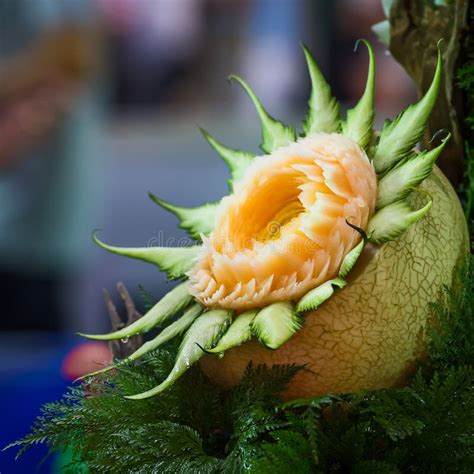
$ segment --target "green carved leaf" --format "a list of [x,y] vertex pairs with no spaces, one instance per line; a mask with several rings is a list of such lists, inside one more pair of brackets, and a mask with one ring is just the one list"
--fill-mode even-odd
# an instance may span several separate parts
[[321,72],[313,56],[307,47],[303,46],[304,52],[306,59],[311,80],[312,88],[309,103],[309,109],[305,120],[303,124],[303,129],[306,135],[315,132],[321,132],[330,133],[337,132],[340,126],[340,118],[339,114],[340,106],[337,100],[332,96],[330,87]]
[[215,217],[217,208],[220,203],[210,203],[194,208],[186,208],[173,205],[159,198],[151,193],[149,193],[149,196],[155,203],[174,214],[181,220],[180,227],[184,229],[196,240],[200,240],[201,234],[208,235],[212,232],[215,224]]
[[270,153],[274,150],[282,146],[288,145],[296,140],[296,134],[295,130],[270,116],[263,106],[253,90],[248,84],[248,83],[238,76],[232,75],[228,77],[238,82],[248,94],[254,105],[261,121],[262,129],[262,140],[261,148],[266,153]]

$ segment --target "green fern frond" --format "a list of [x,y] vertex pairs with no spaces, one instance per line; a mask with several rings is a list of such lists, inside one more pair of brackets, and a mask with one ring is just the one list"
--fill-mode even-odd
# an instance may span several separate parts
[[72,449],[75,456],[70,471],[84,462],[91,472],[119,473],[242,473],[330,472],[383,473],[412,472],[423,473],[442,472],[471,473],[474,462],[474,317],[473,257],[469,268],[459,274],[458,281],[447,294],[445,305],[433,306],[439,321],[430,343],[428,358],[407,387],[282,402],[281,393],[294,376],[305,368],[293,365],[269,367],[248,365],[241,383],[231,391],[226,391],[210,382],[195,365],[159,397],[133,402],[124,399],[124,395],[141,392],[163,380],[173,367],[178,344],[172,341],[159,350],[148,354],[138,363],[126,363],[115,371],[100,375],[89,383],[71,388],[61,401],[45,405],[30,434],[9,446],[19,449],[18,456],[32,446],[45,443],[53,450]]

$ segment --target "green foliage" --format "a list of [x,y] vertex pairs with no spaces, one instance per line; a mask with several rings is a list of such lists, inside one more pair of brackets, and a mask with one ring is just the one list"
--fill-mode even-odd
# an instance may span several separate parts
[[138,288],[141,299],[142,299],[145,312],[147,312],[154,306],[156,302],[152,296],[142,285],[138,285]]
[[[461,193],[464,199],[464,204],[465,214],[468,224],[471,237],[474,233],[474,142],[471,144],[466,142],[465,148],[466,152],[465,158],[466,162],[466,178],[461,189]],[[474,122],[474,112],[473,114],[473,124]],[[473,134],[474,132],[474,125],[473,127]]]
[[[474,235],[474,28],[469,28],[464,38],[463,49],[463,60],[461,65],[457,70],[456,74],[457,78],[457,84],[464,94],[464,128],[463,135],[465,138],[465,146],[466,176],[461,190],[461,194],[464,202],[465,213],[469,226],[471,235]],[[474,23],[474,6],[471,1],[468,14],[470,24]]]
[[72,449],[74,462],[65,467],[65,472],[79,472],[84,462],[93,473],[255,473],[286,474],[292,470],[299,473],[471,473],[474,460],[474,258],[470,257],[470,267],[459,275],[459,281],[446,295],[446,304],[433,306],[438,316],[432,329],[429,356],[407,387],[282,402],[279,394],[295,375],[306,368],[300,366],[248,367],[240,385],[231,391],[225,391],[211,383],[196,366],[168,390],[154,398],[136,401],[127,400],[123,396],[140,392],[161,382],[172,368],[177,347],[170,342],[166,347],[148,355],[141,362],[127,364],[113,372],[99,376],[90,383],[71,388],[61,401],[47,404],[28,436],[10,445],[20,447],[19,454],[37,443],[47,443],[52,450]]
[[[463,50],[463,60],[461,65],[457,71],[457,79],[458,85],[465,93],[466,102],[465,103],[465,122],[471,132],[471,141],[474,131],[474,32],[471,28],[466,32],[462,46]],[[468,15],[470,25],[474,20],[474,7],[470,4]],[[474,145],[472,141],[470,145]]]
[[446,304],[433,304],[437,316],[436,325],[431,328],[429,352],[430,357],[424,369],[425,373],[431,370],[445,371],[454,366],[474,366],[474,255],[470,255],[466,268],[459,273],[454,283],[454,288],[451,292],[446,288]]
[[465,123],[469,128],[471,132],[474,132],[474,114],[473,116],[474,108],[474,55],[463,67],[459,69],[457,76],[458,76],[458,83],[461,89],[465,90],[467,92],[468,100],[467,107],[468,113],[466,117]]

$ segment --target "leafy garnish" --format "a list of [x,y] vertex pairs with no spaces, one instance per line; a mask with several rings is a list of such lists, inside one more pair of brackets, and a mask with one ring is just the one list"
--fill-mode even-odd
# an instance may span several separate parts
[[137,401],[126,400],[123,396],[141,392],[161,382],[173,367],[177,346],[169,342],[164,348],[146,355],[142,361],[125,364],[114,371],[94,378],[90,383],[71,388],[61,401],[45,405],[30,434],[11,445],[19,448],[18,456],[32,445],[46,443],[53,450],[73,450],[73,460],[64,470],[72,473],[85,463],[91,472],[112,473],[236,473],[245,472],[256,473],[321,472],[392,473],[401,472],[434,473],[448,472],[471,473],[474,457],[474,259],[470,257],[469,267],[461,273],[452,290],[446,290],[446,303],[434,305],[437,323],[431,327],[429,355],[406,387],[282,402],[281,393],[296,374],[305,368],[300,366],[248,367],[240,384],[231,391],[226,391],[210,382],[197,366],[192,368],[168,390],[153,398]]

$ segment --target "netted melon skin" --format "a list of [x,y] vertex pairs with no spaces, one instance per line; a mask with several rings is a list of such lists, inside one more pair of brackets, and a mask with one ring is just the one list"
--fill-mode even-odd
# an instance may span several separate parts
[[353,270],[352,281],[316,311],[306,314],[303,329],[297,333],[278,350],[272,351],[254,340],[227,351],[222,359],[209,355],[202,359],[201,367],[212,380],[227,388],[237,385],[250,360],[254,365],[299,364],[306,366],[292,381],[284,395],[287,399],[309,397],[327,393],[338,393],[397,386],[403,384],[425,352],[427,327],[433,316],[431,304],[442,298],[444,285],[451,285],[455,269],[467,255],[469,241],[466,222],[457,195],[448,181],[438,168],[421,186],[433,196],[433,206],[426,218],[412,227],[398,240],[383,245],[369,260]]

